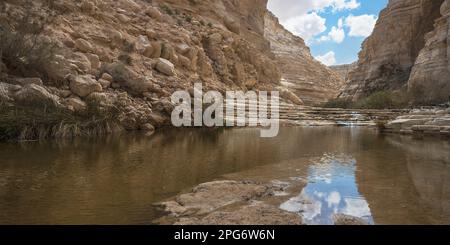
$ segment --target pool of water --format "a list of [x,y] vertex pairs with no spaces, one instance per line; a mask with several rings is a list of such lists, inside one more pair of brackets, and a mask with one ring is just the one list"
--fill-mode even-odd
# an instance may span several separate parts
[[81,140],[66,142],[29,142],[18,144],[0,143],[0,224],[148,224],[161,215],[154,208],[152,204],[174,196],[200,183],[224,178],[249,179],[265,182],[278,182],[296,186],[296,182],[303,182],[305,187],[300,189],[291,188],[280,194],[280,198],[284,198],[279,207],[302,216],[307,224],[332,224],[332,214],[340,213],[360,217],[372,224],[450,224],[450,142],[433,139],[416,139],[395,135],[381,135],[369,128],[340,128],[336,127],[308,128],[282,128],[278,137],[270,139],[259,138],[259,129],[210,130],[206,129],[165,129],[150,137],[131,135],[95,140]]

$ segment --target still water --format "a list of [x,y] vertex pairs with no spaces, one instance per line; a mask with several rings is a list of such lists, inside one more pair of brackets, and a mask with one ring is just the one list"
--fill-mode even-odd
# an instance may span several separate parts
[[67,142],[31,142],[18,144],[0,143],[0,224],[148,224],[161,215],[154,209],[152,204],[174,196],[200,183],[224,178],[251,179],[259,181],[286,183],[295,186],[296,181],[304,183],[304,188],[298,189],[292,188],[281,194],[284,199],[278,206],[282,209],[297,213],[309,224],[332,224],[332,215],[336,213],[346,214],[362,218],[372,224],[450,224],[450,142],[434,139],[416,139],[395,135],[381,135],[369,128],[282,128],[278,137],[271,139],[259,138],[259,129],[208,130],[204,129],[168,129],[160,131],[151,137],[131,135],[98,140],[82,140]]

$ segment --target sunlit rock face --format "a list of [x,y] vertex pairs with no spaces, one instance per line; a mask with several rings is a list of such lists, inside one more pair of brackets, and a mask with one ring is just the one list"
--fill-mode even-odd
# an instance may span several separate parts
[[379,90],[393,90],[420,85],[426,87],[428,91],[440,88],[445,84],[449,84],[448,55],[449,51],[448,40],[448,1],[440,0],[390,0],[388,6],[381,13],[372,35],[366,39],[362,46],[357,67],[349,76],[349,82],[340,97],[356,100]]
[[275,54],[277,63],[281,71],[282,77],[282,85],[289,88],[297,94],[306,104],[311,105],[320,104],[336,97],[344,85],[344,80],[336,73],[313,58],[303,39],[294,35],[288,31],[280,24],[278,19],[272,13],[267,13],[265,20],[265,37],[270,41],[271,51]]

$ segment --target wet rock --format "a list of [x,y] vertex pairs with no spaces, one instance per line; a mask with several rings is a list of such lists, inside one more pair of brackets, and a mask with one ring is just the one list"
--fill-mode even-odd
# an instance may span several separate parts
[[217,181],[213,182],[205,183],[194,188],[191,193],[183,194],[179,196],[175,200],[178,206],[173,203],[168,203],[171,205],[161,204],[164,210],[174,216],[183,215],[177,212],[180,210],[185,210],[198,215],[211,213],[211,212],[223,207],[239,202],[249,200],[267,195],[269,187],[250,182],[224,181]]
[[369,225],[369,223],[364,220],[360,218],[348,215],[342,214],[334,214],[333,216],[333,220],[335,225],[360,225],[358,226],[365,225]]
[[203,218],[183,218],[175,224],[178,225],[302,225],[302,220],[299,215],[281,210],[277,207],[261,203],[254,203],[230,212],[214,212]]
[[77,95],[81,97],[85,97],[89,95],[94,92],[100,92],[102,91],[102,87],[100,83],[99,83],[89,75],[84,75],[82,76],[71,76],[69,77],[70,85],[69,85],[72,92]]
[[151,124],[149,123],[147,123],[141,126],[141,130],[147,132],[147,133],[149,132],[153,132],[155,131],[155,127]]

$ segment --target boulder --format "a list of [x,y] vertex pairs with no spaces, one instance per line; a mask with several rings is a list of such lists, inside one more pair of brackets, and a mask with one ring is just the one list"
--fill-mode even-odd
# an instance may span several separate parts
[[14,85],[6,83],[0,82],[0,103],[3,102],[8,102],[13,100],[13,93],[21,89],[21,86],[19,85]]
[[190,46],[186,44],[183,43],[181,44],[176,45],[176,51],[180,54],[182,55],[186,55],[189,51],[190,50]]
[[145,13],[152,18],[159,21],[160,20],[161,20],[162,15],[160,11],[156,8],[152,6],[151,6],[149,7],[148,7]]
[[106,89],[110,87],[111,85],[111,81],[110,81],[103,79],[99,79],[98,81],[101,85],[103,89]]
[[[91,62],[87,56],[87,55],[83,53],[77,52],[78,53],[73,53],[67,61],[70,65],[72,71],[69,73],[91,73],[92,71],[92,66]],[[73,72],[74,69],[77,72]]]
[[147,123],[141,126],[141,130],[148,132],[153,132],[155,131],[155,127],[151,124],[149,123]]
[[75,41],[75,48],[80,51],[85,53],[89,53],[93,51],[93,47],[92,47],[91,43],[84,39],[80,38],[76,40]]
[[140,35],[137,40],[135,45],[136,49],[136,50],[139,54],[143,54],[147,51],[148,53],[148,48],[151,48],[152,46],[147,36],[141,35]]
[[86,56],[89,61],[90,61],[91,65],[91,71],[95,72],[96,71],[100,68],[101,64],[99,56],[95,54],[87,53]]
[[240,23],[237,21],[231,18],[228,17],[224,19],[224,23],[227,29],[234,33],[239,34],[240,34]]
[[79,98],[77,97],[72,97],[67,99],[66,100],[66,104],[71,107],[74,111],[79,112],[85,111],[87,107],[87,104]]
[[171,76],[175,75],[175,68],[173,64],[168,60],[163,58],[159,58],[157,63],[156,66],[156,70],[157,70],[162,73],[166,75]]
[[81,97],[85,97],[89,95],[94,92],[100,92],[102,91],[102,87],[100,83],[99,83],[89,75],[77,76],[73,75],[69,77],[70,87],[71,91],[75,94]]
[[160,58],[162,53],[162,43],[157,41],[153,41],[155,42],[151,42],[152,48],[152,55],[151,53],[150,58]]
[[101,77],[101,79],[111,82],[113,82],[113,78],[110,74],[106,73],[103,73]]
[[14,98],[17,103],[27,105],[45,104],[56,105],[54,106],[59,105],[59,97],[48,92],[44,87],[34,84],[28,84],[22,88],[14,94]]

